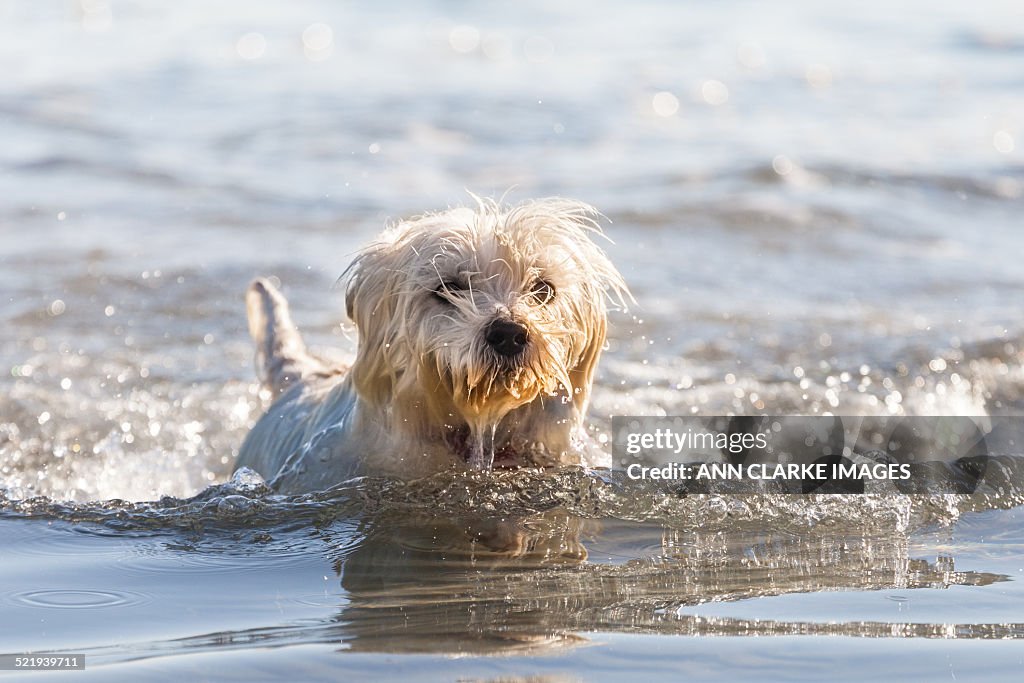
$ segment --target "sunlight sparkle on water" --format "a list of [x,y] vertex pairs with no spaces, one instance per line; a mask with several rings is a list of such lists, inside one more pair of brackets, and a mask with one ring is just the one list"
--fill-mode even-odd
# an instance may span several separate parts
[[1013,136],[1006,130],[998,130],[993,136],[992,142],[995,149],[1002,154],[1010,154],[1015,148],[1015,141]]
[[493,61],[503,61],[509,57],[511,53],[511,48],[507,39],[503,36],[499,34],[485,36],[482,41],[482,51],[487,58]]
[[818,63],[814,63],[807,66],[805,73],[805,78],[807,82],[812,88],[819,89],[823,89],[832,85],[833,79],[833,75],[831,69],[826,65]]
[[267,41],[261,33],[255,32],[250,32],[241,36],[236,43],[236,50],[239,56],[245,60],[254,60],[262,57],[265,53],[267,45]]
[[720,81],[712,79],[704,82],[701,88],[701,94],[704,101],[713,106],[719,106],[725,104],[729,98],[729,91],[726,85]]
[[468,25],[458,25],[453,27],[449,34],[449,44],[454,51],[465,54],[472,52],[477,48],[480,42],[480,32],[476,27]]
[[789,175],[794,169],[794,164],[787,156],[779,154],[772,159],[772,168],[778,175],[783,176]]
[[320,61],[329,57],[333,50],[333,31],[331,27],[324,23],[318,22],[310,25],[302,32],[302,39],[304,54],[309,61]]
[[675,115],[679,108],[679,101],[677,97],[671,93],[666,91],[662,91],[655,94],[652,99],[652,108],[657,115],[663,117],[669,117]]

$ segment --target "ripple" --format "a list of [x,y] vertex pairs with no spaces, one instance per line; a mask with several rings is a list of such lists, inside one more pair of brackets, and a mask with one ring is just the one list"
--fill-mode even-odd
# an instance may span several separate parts
[[124,591],[68,589],[53,589],[18,592],[11,594],[8,599],[12,604],[55,609],[105,609],[139,605],[150,601],[150,596],[140,593]]
[[52,520],[17,519],[4,526],[4,553],[6,557],[36,558],[40,557],[63,558],[74,556],[81,562],[87,558],[104,559],[119,558],[127,552],[136,553],[150,545],[160,545],[158,541],[152,540],[150,532],[121,531],[100,527],[91,528],[81,525],[67,523],[59,519]]
[[337,608],[349,602],[344,595],[338,594],[310,594],[288,598],[292,602],[308,606],[319,607]]
[[320,562],[314,551],[323,544],[318,537],[307,538],[299,532],[289,532],[280,540],[263,540],[270,535],[257,531],[246,535],[225,535],[214,532],[201,538],[185,538],[154,544],[147,544],[131,549],[120,558],[117,567],[118,571],[137,575],[162,576],[185,574],[200,575],[231,573],[268,572],[299,567]]

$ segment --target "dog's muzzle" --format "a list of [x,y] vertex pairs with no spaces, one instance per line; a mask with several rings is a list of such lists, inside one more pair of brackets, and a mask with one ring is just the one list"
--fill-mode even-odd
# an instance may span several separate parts
[[489,348],[502,357],[514,358],[524,353],[529,342],[528,330],[524,326],[509,320],[495,320],[486,327],[484,338]]

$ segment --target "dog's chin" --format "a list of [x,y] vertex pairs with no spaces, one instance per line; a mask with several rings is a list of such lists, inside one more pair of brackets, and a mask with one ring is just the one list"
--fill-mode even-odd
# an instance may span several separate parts
[[475,433],[482,433],[486,430],[495,427],[507,415],[514,410],[535,400],[541,393],[541,388],[535,384],[528,386],[518,386],[510,390],[504,386],[495,385],[488,391],[474,391],[455,396],[453,402],[463,422]]
[[523,364],[515,363],[496,363],[483,368],[474,367],[450,368],[444,375],[443,381],[460,416],[471,425],[495,424],[511,411],[534,400],[543,393],[552,393],[559,386],[557,382],[544,382],[536,371]]
[[[452,373],[452,402],[461,420],[461,425],[451,426],[447,436],[448,444],[457,459],[470,463],[474,443],[494,437],[498,426],[509,413],[538,399],[544,394],[553,393],[560,385],[556,382],[544,382],[530,369],[519,365],[505,364],[497,367],[482,380],[472,384],[457,381],[468,374]],[[522,446],[503,442],[500,435],[493,445],[493,469],[505,469],[539,466]]]

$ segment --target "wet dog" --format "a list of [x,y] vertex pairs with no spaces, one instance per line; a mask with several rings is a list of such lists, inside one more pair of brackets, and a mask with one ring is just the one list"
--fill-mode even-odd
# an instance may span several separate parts
[[628,292],[619,272],[591,238],[600,232],[591,206],[563,199],[542,199],[511,207],[480,199],[475,207],[448,210],[397,223],[360,253],[345,273],[347,312],[358,332],[358,350],[350,368],[332,366],[308,353],[290,317],[285,299],[266,279],[255,280],[247,294],[248,326],[257,346],[257,363],[263,383],[277,399],[244,440],[236,465],[255,469],[281,491],[316,490],[360,474],[383,474],[411,478],[454,467],[475,468],[578,465],[607,466],[606,455],[588,445],[584,425],[595,369],[605,341],[608,302],[622,303]]

